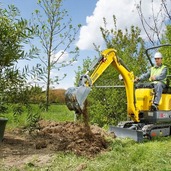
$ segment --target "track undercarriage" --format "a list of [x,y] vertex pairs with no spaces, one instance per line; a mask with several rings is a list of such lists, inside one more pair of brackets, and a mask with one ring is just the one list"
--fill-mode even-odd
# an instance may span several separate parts
[[136,122],[130,121],[121,122],[116,126],[110,126],[109,128],[109,132],[114,133],[116,137],[126,138],[127,137],[131,138],[138,142],[142,142],[145,139],[152,139],[153,137],[162,136],[170,136],[171,134],[171,112],[169,111],[146,111],[145,113],[144,111],[144,116],[139,123],[134,123]]

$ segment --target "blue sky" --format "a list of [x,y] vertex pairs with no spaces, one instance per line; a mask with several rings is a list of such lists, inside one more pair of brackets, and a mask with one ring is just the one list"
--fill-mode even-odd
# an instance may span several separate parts
[[[62,81],[60,83],[56,88],[67,88],[73,86],[75,74],[78,66],[82,64],[82,60],[88,56],[94,58],[95,55],[97,55],[94,50],[93,43],[94,43],[104,49],[104,45],[103,40],[101,36],[100,30],[100,26],[103,26],[103,19],[105,16],[107,23],[107,28],[109,29],[113,28],[113,21],[112,16],[115,15],[117,19],[117,25],[118,29],[122,29],[129,28],[133,25],[142,28],[141,22],[136,9],[136,5],[140,0],[64,0],[63,2],[64,6],[63,7],[67,10],[69,15],[72,19],[72,23],[76,26],[76,25],[81,24],[82,26],[79,33],[77,37],[76,44],[80,49],[80,56],[78,62],[72,67],[62,70],[57,74],[61,74],[67,72],[67,77]],[[1,0],[1,2],[4,7],[9,4],[13,4],[18,7],[21,12],[22,18],[30,18],[33,11],[37,8],[37,3],[36,5],[37,0]],[[151,0],[143,0],[142,3],[142,9],[144,10],[144,14],[147,20],[152,15],[151,4]],[[155,0],[153,4],[154,6],[154,12],[157,14],[160,8],[161,0]],[[142,31],[142,37],[146,40],[146,34]],[[167,0],[170,7],[171,9],[171,1]],[[149,19],[149,24],[154,25]],[[149,32],[150,34],[150,29]]]
[[[85,24],[86,22],[86,17],[87,15],[91,15],[95,7],[97,0],[64,0],[63,3],[64,8],[67,10],[70,16],[73,20],[74,23],[76,24],[80,23]],[[25,18],[31,16],[31,12],[37,8],[37,0],[1,0],[0,2],[4,7],[9,4],[13,4],[19,8],[22,16]]]

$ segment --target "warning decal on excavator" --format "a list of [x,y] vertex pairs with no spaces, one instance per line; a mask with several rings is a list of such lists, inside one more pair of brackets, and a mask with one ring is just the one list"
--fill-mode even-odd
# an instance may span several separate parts
[[159,116],[161,118],[167,118],[167,115],[163,113],[160,113]]

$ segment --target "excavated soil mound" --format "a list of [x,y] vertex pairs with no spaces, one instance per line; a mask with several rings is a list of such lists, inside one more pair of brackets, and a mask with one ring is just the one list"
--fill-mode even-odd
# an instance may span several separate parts
[[0,147],[0,158],[6,158],[12,155],[17,155],[40,154],[44,154],[55,153],[56,151],[71,152],[75,153],[75,154],[84,156],[91,157],[107,149],[108,145],[108,141],[107,143],[106,138],[112,135],[110,135],[102,129],[97,126],[87,126],[83,123],[67,122],[62,123],[58,122],[47,121],[41,120],[43,121],[38,122],[37,129],[36,129],[30,133],[28,130],[22,129],[17,129],[10,132],[6,131],[3,142],[1,142]]

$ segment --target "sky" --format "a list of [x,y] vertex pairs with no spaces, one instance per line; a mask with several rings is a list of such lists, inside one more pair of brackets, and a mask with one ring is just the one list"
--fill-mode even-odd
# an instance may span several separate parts
[[[100,26],[103,26],[103,18],[106,18],[107,24],[107,28],[109,29],[113,28],[113,20],[112,16],[115,15],[117,20],[117,25],[118,29],[124,30],[126,28],[130,28],[131,25],[137,26],[143,30],[141,22],[135,5],[140,1],[138,0],[63,0],[63,7],[67,10],[69,15],[72,19],[72,23],[76,26],[76,25],[81,24],[82,26],[78,35],[77,36],[75,43],[80,49],[80,56],[75,64],[71,67],[66,68],[56,73],[51,74],[57,74],[61,75],[66,72],[67,76],[64,80],[59,83],[61,84],[54,86],[57,88],[66,88],[74,86],[75,71],[77,71],[78,66],[82,64],[83,59],[87,58],[88,56],[93,58],[97,54],[94,49],[93,43],[99,46],[102,51],[105,47],[100,31]],[[37,0],[0,0],[1,3],[4,7],[9,4],[13,4],[18,7],[21,12],[22,18],[29,18],[32,12],[37,8],[37,3],[36,5]],[[152,12],[151,0],[143,0],[142,7],[144,14],[150,25],[154,25],[148,17],[151,16]],[[160,7],[161,0],[155,0],[153,6],[154,13],[156,14]],[[142,31],[141,36],[146,40],[146,34]],[[168,2],[168,7],[171,7],[171,1],[167,0]]]

